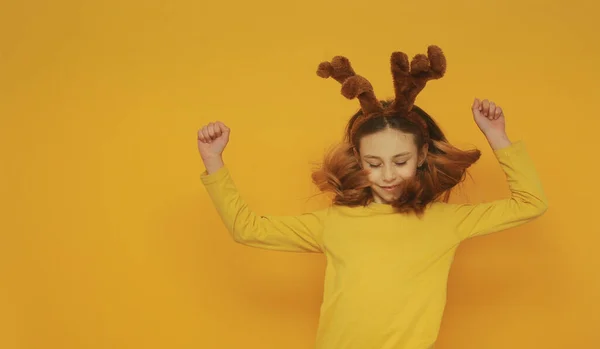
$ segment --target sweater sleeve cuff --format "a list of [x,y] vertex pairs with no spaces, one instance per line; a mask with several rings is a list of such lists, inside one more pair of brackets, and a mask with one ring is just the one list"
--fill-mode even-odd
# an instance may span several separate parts
[[495,156],[499,159],[510,157],[512,155],[521,153],[525,151],[526,149],[524,141],[520,140],[518,141],[512,142],[512,144],[506,147],[495,150],[494,151]]
[[200,176],[201,180],[204,185],[209,185],[220,181],[228,175],[229,175],[229,169],[225,165],[221,167],[221,168],[214,172],[210,174],[209,175],[207,171],[202,172]]

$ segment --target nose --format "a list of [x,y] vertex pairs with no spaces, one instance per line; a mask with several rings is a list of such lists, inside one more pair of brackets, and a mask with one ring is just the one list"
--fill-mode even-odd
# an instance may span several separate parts
[[383,172],[383,180],[386,182],[391,182],[395,181],[396,177],[396,174],[392,166],[385,166]]

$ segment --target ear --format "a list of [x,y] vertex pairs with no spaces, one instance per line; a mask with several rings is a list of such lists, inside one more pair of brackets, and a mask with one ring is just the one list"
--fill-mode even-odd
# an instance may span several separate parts
[[354,155],[356,159],[356,160],[361,168],[363,168],[362,163],[360,159],[360,156],[356,148],[354,147],[352,147]]
[[423,165],[426,160],[426,158],[428,154],[428,143],[425,143],[421,149],[419,153],[419,160],[418,165],[419,167]]

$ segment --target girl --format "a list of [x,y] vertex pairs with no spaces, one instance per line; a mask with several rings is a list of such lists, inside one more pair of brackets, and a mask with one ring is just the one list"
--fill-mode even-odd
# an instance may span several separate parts
[[430,46],[427,55],[416,55],[409,64],[407,54],[395,51],[391,60],[395,91],[395,100],[378,101],[370,84],[365,78],[355,74],[348,60],[340,56],[319,65],[318,75],[324,78],[332,77],[342,84],[342,94],[349,99],[358,98],[362,109],[349,120],[344,141],[326,157],[321,168],[313,173],[312,180],[320,189],[334,194],[333,203],[327,208],[294,216],[257,215],[242,200],[221,155],[228,142],[230,129],[221,122],[209,123],[198,131],[198,146],[206,171],[200,177],[222,220],[236,242],[258,248],[285,251],[324,253],[327,261],[323,295],[316,341],[317,349],[425,349],[434,347],[445,307],[447,278],[456,249],[465,239],[506,229],[525,223],[543,214],[547,208],[547,201],[534,166],[522,141],[512,143],[505,132],[505,118],[502,108],[489,101],[475,99],[472,106],[474,120],[487,139],[507,178],[511,193],[509,198],[481,204],[450,204],[447,199],[451,189],[463,180],[468,167],[480,158],[479,150],[463,151],[451,145],[433,119],[413,102],[428,80],[442,78],[446,68],[445,56],[437,46]]

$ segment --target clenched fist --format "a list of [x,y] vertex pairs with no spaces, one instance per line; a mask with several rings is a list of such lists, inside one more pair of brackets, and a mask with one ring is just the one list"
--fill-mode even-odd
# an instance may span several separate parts
[[483,133],[487,136],[492,133],[499,133],[501,134],[505,132],[505,119],[503,111],[501,107],[497,105],[492,101],[475,99],[472,106],[472,110],[475,122]]
[[223,123],[219,121],[212,122],[202,127],[198,132],[198,149],[203,160],[207,160],[221,157],[222,154],[229,140],[230,129]]
[[511,142],[506,133],[506,126],[504,113],[501,107],[497,105],[493,102],[486,99],[482,101],[475,99],[472,106],[472,111],[475,122],[487,139],[493,149],[500,149],[510,145]]

